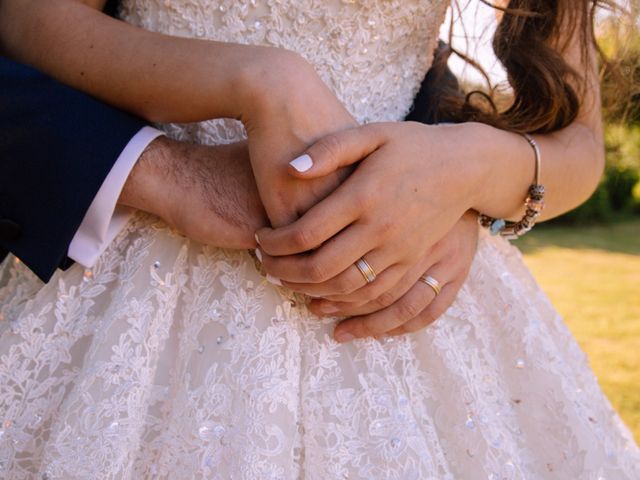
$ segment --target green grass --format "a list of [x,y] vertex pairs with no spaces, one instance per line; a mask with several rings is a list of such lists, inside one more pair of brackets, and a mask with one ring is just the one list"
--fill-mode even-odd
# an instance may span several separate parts
[[581,346],[586,351],[602,388],[640,443],[640,219],[611,225],[586,227],[540,225],[516,243],[525,255],[525,260],[544,289],[563,316]]

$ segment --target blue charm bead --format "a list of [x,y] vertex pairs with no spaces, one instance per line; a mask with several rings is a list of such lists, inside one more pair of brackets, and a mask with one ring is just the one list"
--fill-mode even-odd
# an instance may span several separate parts
[[491,224],[490,229],[490,233],[495,236],[496,235],[500,234],[501,231],[506,227],[506,223],[505,220],[501,219],[497,219]]

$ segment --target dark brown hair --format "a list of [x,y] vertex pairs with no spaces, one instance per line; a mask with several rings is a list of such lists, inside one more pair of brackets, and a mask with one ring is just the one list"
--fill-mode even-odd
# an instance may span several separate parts
[[495,90],[462,92],[446,66],[447,59],[454,52],[484,74],[483,68],[461,52],[441,43],[436,53],[433,65],[415,102],[416,109],[407,118],[419,120],[420,115],[431,123],[442,121],[478,121],[516,132],[545,133],[558,130],[569,125],[577,117],[586,84],[586,73],[575,71],[563,57],[569,40],[577,37],[584,66],[591,68],[593,60],[589,50],[594,40],[594,17],[596,8],[600,5],[613,6],[606,0],[510,0],[506,8],[485,1],[478,0],[499,10],[502,16],[493,38],[494,53],[504,67],[513,93],[511,100],[503,109],[495,99]]

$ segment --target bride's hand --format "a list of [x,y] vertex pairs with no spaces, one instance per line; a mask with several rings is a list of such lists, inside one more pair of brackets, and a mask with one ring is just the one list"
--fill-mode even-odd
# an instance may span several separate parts
[[292,222],[335,189],[346,176],[349,169],[336,170],[323,177],[312,180],[297,178],[288,173],[288,162],[305,151],[308,146],[328,134],[358,125],[353,118],[319,77],[311,65],[295,53],[272,49],[269,54],[274,56],[266,59],[263,65],[259,61],[253,65],[250,76],[258,85],[252,85],[251,107],[245,110],[241,118],[248,133],[250,155],[252,166],[262,201],[273,226],[283,226]]
[[[362,304],[354,303],[346,297],[336,297],[331,301],[324,299],[314,299],[308,307],[319,316],[331,315],[349,318],[340,322],[333,333],[337,341],[345,342],[355,338],[391,336],[418,331],[432,323],[445,312],[453,302],[467,277],[476,251],[479,230],[476,212],[467,212],[444,238],[435,244],[423,258],[390,290]],[[440,293],[436,296],[436,290],[419,279],[424,276],[429,276],[438,281],[441,287]],[[365,286],[363,290],[366,297],[370,295]]]
[[[266,228],[257,232],[266,271],[292,289],[317,297],[349,295],[351,300],[375,298],[394,287],[427,253],[475,203],[485,181],[481,161],[474,158],[472,146],[479,140],[466,132],[464,126],[430,126],[409,122],[371,124],[330,135],[307,149],[314,165],[304,172],[290,171],[300,178],[312,178],[364,159],[350,177],[329,197],[315,206],[294,224],[274,230]],[[376,280],[365,288],[366,282],[355,263],[363,256],[377,274]]]

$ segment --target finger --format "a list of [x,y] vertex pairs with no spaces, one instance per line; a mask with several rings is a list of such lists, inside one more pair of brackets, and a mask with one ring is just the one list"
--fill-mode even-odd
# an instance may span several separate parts
[[[294,288],[296,284],[318,284],[332,279],[352,266],[364,254],[373,247],[374,239],[364,240],[363,231],[366,227],[358,224],[354,224],[328,242],[320,248],[312,252],[301,254],[276,257],[265,254],[260,248],[263,266],[269,274],[287,283],[290,288]],[[365,282],[361,275],[362,282],[358,286]],[[383,269],[379,266],[373,268]]]
[[437,257],[430,253],[426,255],[412,268],[407,271],[404,265],[399,264],[389,267],[376,281],[366,285],[351,294],[314,300],[310,303],[309,307],[313,313],[341,316],[353,316],[370,314],[388,307],[409,291],[415,284],[423,273],[436,263]]
[[[375,280],[369,283],[360,281],[357,282],[357,288],[351,289],[340,289],[342,278],[355,278],[359,275],[364,280],[363,276],[358,269],[354,266],[333,280],[324,284],[331,286],[335,285],[338,288],[329,288],[330,292],[321,296],[329,302],[349,304],[363,304],[368,302],[387,292],[399,283],[408,268],[401,264],[394,264],[384,269],[381,274],[377,275]],[[382,262],[373,262],[379,265]]]
[[[385,292],[397,284],[405,271],[400,265],[387,265],[386,260],[380,257],[378,251],[372,251],[365,255],[367,261],[376,274],[376,279],[368,284],[364,276],[354,264],[350,265],[345,271],[325,282],[315,284],[309,283],[304,284],[287,282],[286,286],[294,291],[306,294],[314,298],[321,298],[325,300],[332,298],[344,298],[355,292],[372,286],[376,291]],[[366,302],[365,298],[361,301],[353,300],[345,304]],[[327,303],[343,303],[339,301],[328,301]]]
[[331,195],[314,206],[299,219],[291,224],[277,229],[265,228],[256,231],[256,239],[262,251],[272,256],[292,255],[308,251],[318,247],[357,220],[360,216],[370,205],[368,200],[370,196],[365,192],[349,187],[349,179],[334,191]]
[[[357,338],[380,335],[396,328],[419,315],[435,298],[435,291],[429,286],[418,280],[404,296],[387,308],[368,315],[353,317],[343,321],[337,326],[334,332],[334,336],[339,343]],[[446,284],[448,278],[445,271],[441,271],[441,264],[437,264],[431,269],[429,274],[433,276],[442,284]]]
[[324,137],[308,148],[304,154],[291,161],[289,168],[291,175],[300,178],[309,179],[321,177],[334,172],[342,167],[356,163],[369,155],[381,146],[384,141],[383,131],[377,124],[368,124],[362,126],[340,131]]
[[[382,283],[378,279],[374,282],[365,285],[349,294],[324,296],[323,299],[330,302],[365,305],[363,304],[372,303],[374,308],[367,312],[361,314],[373,312],[389,306],[392,302],[384,304],[384,297],[390,297],[384,294],[391,293],[397,295],[394,300],[400,297],[409,290],[422,274],[441,259],[435,249],[430,249],[425,253],[419,252],[418,255],[417,263],[409,264],[402,262],[396,263],[386,269],[385,272],[394,273],[387,276]],[[376,264],[380,263],[384,260],[376,260]]]
[[442,289],[441,293],[417,316],[394,330],[387,332],[387,335],[392,336],[408,333],[412,333],[420,330],[432,324],[441,316],[442,316],[455,300],[459,291],[463,284],[463,280],[446,284]]
[[[334,300],[330,301],[324,298],[317,299],[313,299],[308,308],[316,315],[356,316],[369,314],[387,307],[395,302],[411,288],[414,282],[395,282],[396,274],[402,271],[399,266],[392,266],[383,272],[376,281],[358,290],[365,298],[373,297],[372,300],[340,302]],[[387,287],[391,284],[391,288]]]
[[[349,265],[345,270],[326,281],[318,283],[307,283],[303,284],[293,283],[287,283],[288,287],[295,291],[308,294],[313,297],[334,298],[343,297],[367,286],[377,285],[378,291],[385,291],[396,285],[407,269],[398,264],[394,264],[392,257],[383,250],[372,250]],[[355,263],[360,259],[364,259],[373,272],[375,279],[369,283],[369,278],[365,276],[366,271],[362,272]],[[342,254],[345,252],[337,251]]]

